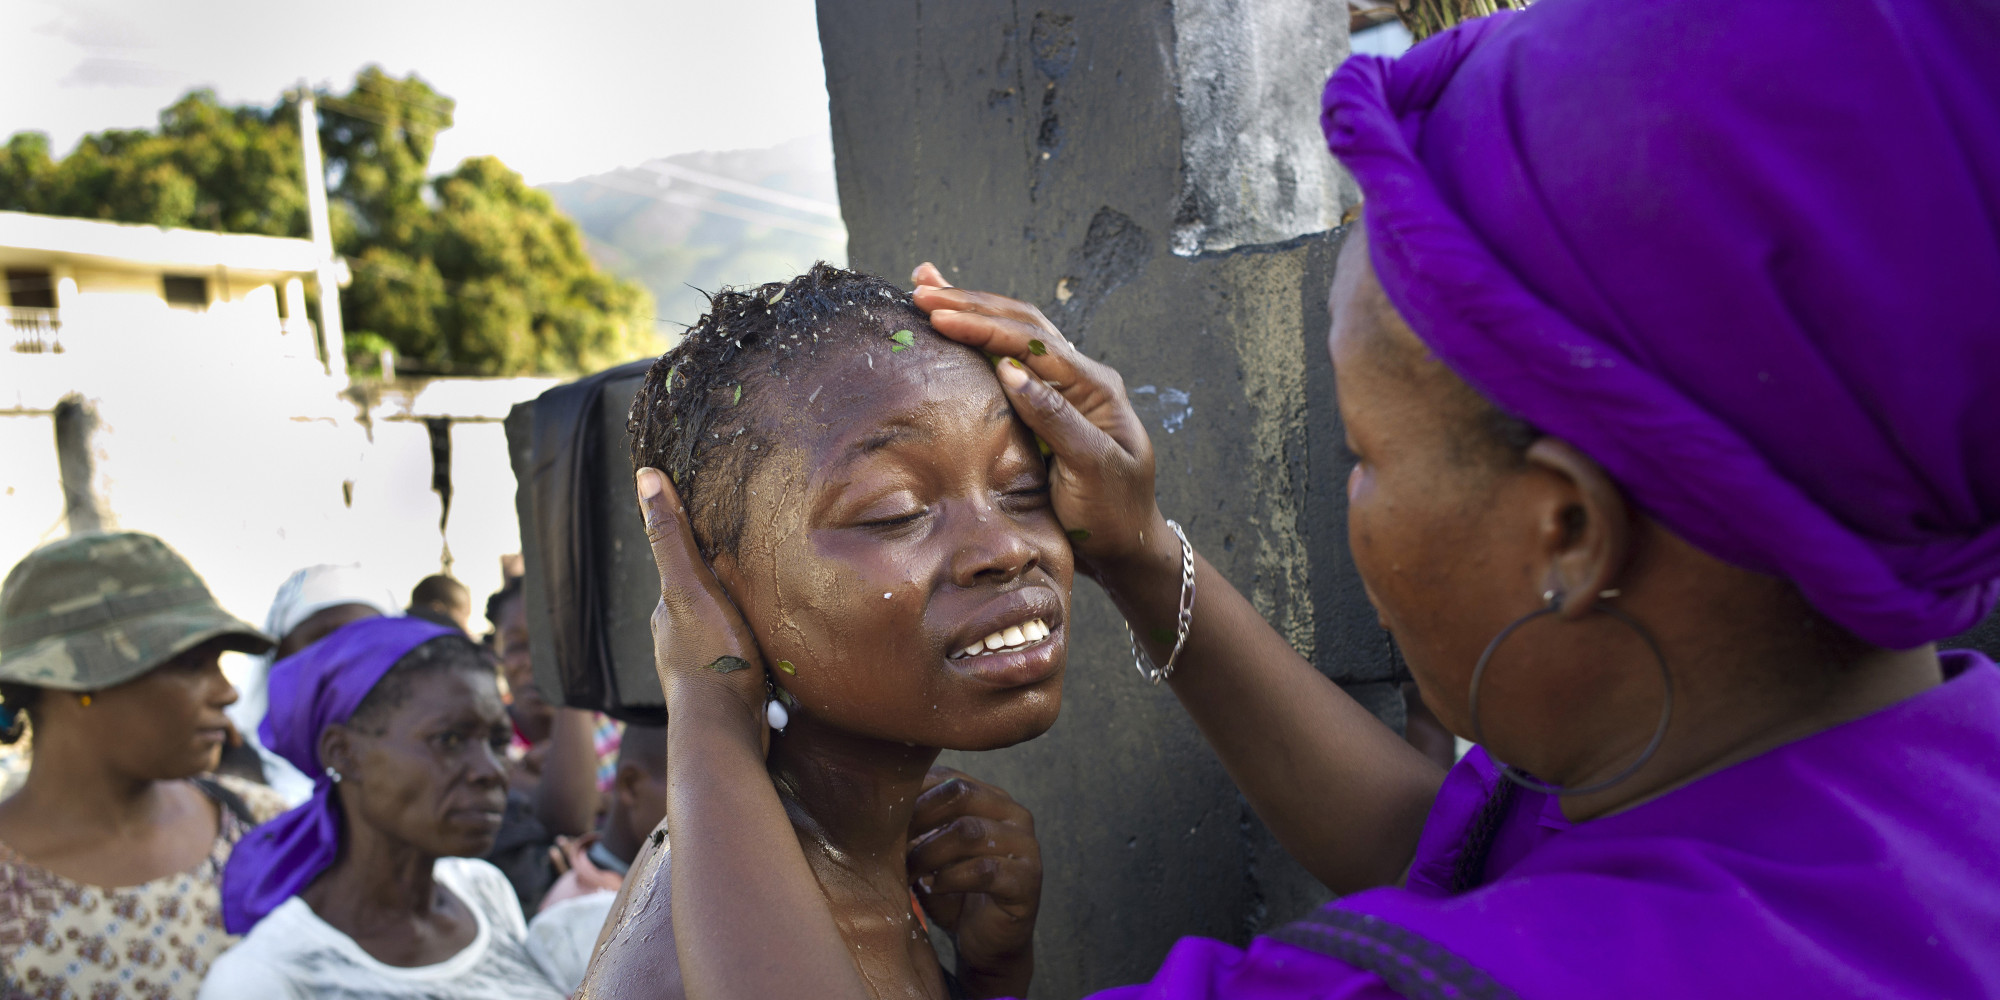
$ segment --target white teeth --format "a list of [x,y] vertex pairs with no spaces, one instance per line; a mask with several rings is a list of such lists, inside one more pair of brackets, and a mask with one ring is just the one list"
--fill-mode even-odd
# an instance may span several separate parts
[[1038,642],[1052,634],[1051,628],[1039,618],[992,633],[954,655],[958,658],[966,658],[1024,646]]

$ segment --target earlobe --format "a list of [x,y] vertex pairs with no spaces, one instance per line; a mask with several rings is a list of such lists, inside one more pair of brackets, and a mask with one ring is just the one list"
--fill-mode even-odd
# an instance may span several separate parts
[[327,768],[344,776],[352,771],[347,732],[344,726],[334,724],[328,726],[321,732],[318,749],[319,761]]
[[1550,555],[1548,588],[1563,595],[1561,615],[1574,620],[1590,612],[1604,594],[1615,590],[1628,565],[1633,531],[1629,509],[1621,489],[1597,463],[1564,440],[1543,436],[1530,446],[1525,456],[1529,463],[1566,481],[1568,495],[1551,514],[1550,535],[1556,540]]

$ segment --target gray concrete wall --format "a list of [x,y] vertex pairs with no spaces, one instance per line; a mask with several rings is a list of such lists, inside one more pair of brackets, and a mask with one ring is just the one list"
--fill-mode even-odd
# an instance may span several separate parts
[[[1345,52],[1345,11],[1289,0],[1068,3],[1039,8],[998,0],[822,0],[818,9],[852,266],[901,279],[918,261],[934,260],[953,281],[1034,301],[1083,349],[1120,370],[1156,444],[1161,508],[1186,526],[1193,542],[1299,649],[1398,726],[1402,707],[1387,684],[1388,653],[1346,553],[1342,440],[1324,348],[1326,304],[1345,183],[1317,140],[1318,87]],[[1243,802],[1168,690],[1145,685],[1132,668],[1122,621],[1095,585],[1079,581],[1064,713],[1049,735],[1004,752],[948,755],[950,762],[1004,785],[1036,812],[1046,871],[1034,997],[1066,997],[1149,976],[1178,936],[1199,933],[1235,942],[1299,914],[1325,896],[1315,882],[1285,856]]]

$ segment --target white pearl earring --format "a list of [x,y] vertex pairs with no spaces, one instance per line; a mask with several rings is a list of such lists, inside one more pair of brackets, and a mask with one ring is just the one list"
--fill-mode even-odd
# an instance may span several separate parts
[[782,732],[789,723],[789,715],[784,705],[777,698],[772,698],[767,703],[765,714],[767,722],[773,731]]

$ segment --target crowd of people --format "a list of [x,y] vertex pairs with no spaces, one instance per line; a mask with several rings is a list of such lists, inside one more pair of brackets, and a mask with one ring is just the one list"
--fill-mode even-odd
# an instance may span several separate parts
[[[664,816],[664,741],[658,727],[624,726],[586,711],[550,708],[529,673],[518,575],[488,602],[489,630],[472,637],[470,593],[446,575],[418,582],[406,604],[356,565],[305,567],[279,586],[261,630],[219,608],[197,572],[164,541],[141,533],[83,534],[39,548],[11,570],[0,596],[0,699],[6,740],[32,742],[28,773],[0,806],[0,953],[7,997],[135,997],[436,996],[439,981],[466,997],[565,996],[578,982],[624,868]],[[240,693],[221,669],[225,652],[250,654],[253,665]],[[581,750],[556,745],[574,733]]]
[[[1001,748],[1046,732],[1059,714],[1078,574],[1098,583],[1128,624],[1139,669],[1171,689],[1278,842],[1339,898],[1245,947],[1188,937],[1120,1000],[1627,996],[2000,997],[2000,672],[1978,651],[1938,649],[2000,603],[2000,310],[2000,9],[1956,0],[1642,4],[1546,0],[1448,30],[1398,59],[1350,58],[1324,90],[1325,137],[1368,199],[1340,246],[1327,344],[1349,447],[1348,540],[1369,599],[1407,661],[1430,728],[1413,746],[1297,654],[1158,506],[1151,443],[1114,370],[1081,352],[1031,303],[954,287],[928,263],[902,285],[821,264],[790,280],[725,293],[648,374],[630,411],[633,483],[661,579],[652,632],[669,725],[633,726],[551,701],[537,681],[529,600],[517,576],[491,597],[477,638],[465,587],[431,576],[404,601],[353,566],[307,567],[280,585],[261,629],[230,615],[166,541],[129,531],[78,535],[35,550],[0,584],[0,737],[33,740],[30,769],[0,804],[0,953],[7,997],[766,998],[1008,997],[1028,993],[1042,873],[1033,817],[1004,790],[935,765],[940,751]],[[240,693],[222,670],[230,654],[257,658]]]

